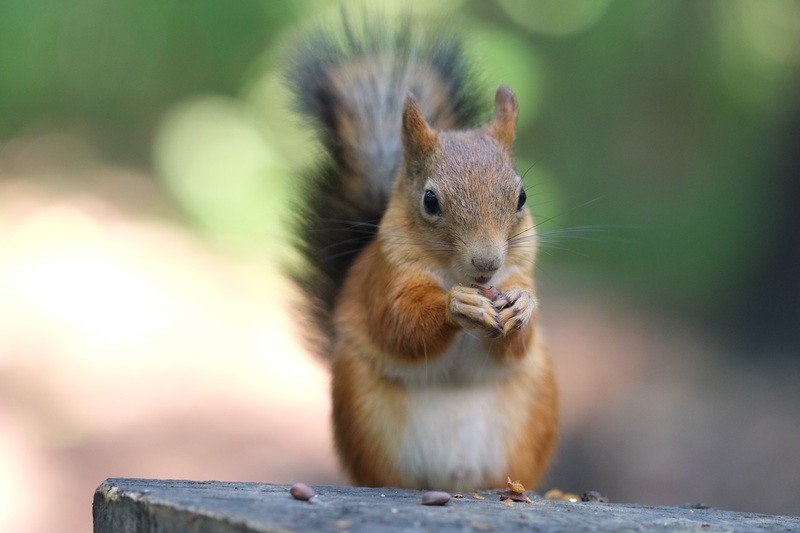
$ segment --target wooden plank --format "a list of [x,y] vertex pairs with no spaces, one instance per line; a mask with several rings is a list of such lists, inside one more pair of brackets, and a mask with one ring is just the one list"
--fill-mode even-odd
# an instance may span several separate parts
[[625,504],[577,503],[536,499],[531,503],[515,503],[511,506],[505,506],[496,492],[482,492],[484,500],[474,499],[469,493],[460,499],[452,499],[444,506],[434,507],[421,505],[422,492],[416,490],[330,486],[313,487],[317,494],[309,503],[291,498],[288,485],[235,482],[205,482],[133,479],[109,479],[99,486],[93,499],[94,533],[157,532],[250,533],[297,531],[367,531],[371,532],[420,531],[503,531],[520,530],[565,531],[595,530],[634,531],[742,531],[763,530],[800,531],[800,518],[686,507],[657,507]]

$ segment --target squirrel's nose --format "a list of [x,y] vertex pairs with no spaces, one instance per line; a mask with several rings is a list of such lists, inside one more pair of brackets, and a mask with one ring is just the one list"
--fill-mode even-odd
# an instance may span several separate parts
[[485,273],[493,272],[499,269],[501,261],[500,257],[495,256],[491,257],[472,257],[471,262],[474,267],[482,272],[487,272]]

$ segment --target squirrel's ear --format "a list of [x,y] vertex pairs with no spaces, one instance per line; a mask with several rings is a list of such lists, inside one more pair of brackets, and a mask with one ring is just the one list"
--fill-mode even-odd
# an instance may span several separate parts
[[488,128],[490,135],[496,139],[505,149],[510,151],[513,145],[518,114],[518,106],[516,98],[514,94],[509,87],[502,85],[496,90],[494,115],[492,121],[489,123]]
[[419,104],[413,94],[409,92],[404,102],[402,121],[403,144],[406,152],[411,155],[418,156],[425,155],[429,153],[435,148],[438,141],[438,137],[436,131],[430,127],[425,118]]

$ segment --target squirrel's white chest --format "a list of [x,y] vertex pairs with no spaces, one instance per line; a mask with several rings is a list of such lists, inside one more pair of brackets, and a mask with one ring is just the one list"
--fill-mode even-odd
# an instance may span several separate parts
[[499,386],[477,388],[468,386],[455,389],[425,388],[408,391],[407,402],[407,417],[398,466],[399,471],[409,484],[424,488],[463,491],[487,487],[487,483],[503,475],[507,464],[506,452],[505,429],[498,411],[501,395]]
[[431,368],[417,370],[427,374],[428,383],[408,383],[406,390],[406,417],[400,452],[398,469],[409,485],[432,489],[471,490],[486,487],[487,483],[505,475],[507,460],[507,422],[502,415],[503,407],[503,380],[497,364],[490,359],[482,342],[468,333],[462,335]]

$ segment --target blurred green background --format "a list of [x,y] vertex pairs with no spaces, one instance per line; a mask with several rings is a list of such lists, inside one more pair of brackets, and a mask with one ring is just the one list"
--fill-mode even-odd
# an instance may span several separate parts
[[[798,199],[797,164],[800,4],[792,0],[641,3],[631,0],[580,2],[502,0],[437,4],[437,12],[456,12],[486,86],[487,103],[496,84],[509,83],[519,95],[522,107],[517,148],[522,170],[533,165],[525,180],[536,188],[532,208],[540,220],[556,216],[544,229],[585,228],[574,235],[545,238],[542,272],[610,286],[652,306],[708,322],[710,328],[743,341],[798,345],[800,291],[791,261],[798,258],[796,203]],[[281,242],[276,224],[285,218],[294,171],[311,159],[313,149],[286,110],[286,98],[276,72],[288,36],[309,20],[338,15],[333,2],[176,2],[79,0],[0,3],[0,136],[5,139],[47,131],[68,131],[90,141],[105,161],[147,169],[166,188],[194,226],[228,244],[260,250]]]
[[[504,82],[516,91],[521,107],[516,153],[543,236],[537,280],[545,302],[566,301],[550,317],[589,317],[574,332],[605,327],[603,308],[582,316],[573,312],[581,301],[604,302],[612,316],[619,308],[634,309],[606,333],[613,338],[637,330],[641,316],[656,317],[656,330],[642,328],[643,350],[672,357],[673,339],[683,339],[687,331],[702,338],[681,361],[712,346],[703,374],[678,374],[665,393],[642,409],[638,433],[627,421],[566,423],[561,454],[551,479],[571,490],[610,490],[612,496],[667,504],[664,494],[700,494],[734,508],[797,513],[797,466],[786,469],[772,447],[793,448],[791,441],[770,431],[789,428],[790,438],[799,437],[797,396],[787,372],[800,358],[800,1],[784,0],[637,1],[486,0],[482,1],[386,3],[386,10],[434,10],[460,29],[483,83],[488,117],[495,87]],[[319,146],[291,112],[279,72],[288,42],[308,25],[339,15],[338,1],[269,1],[39,0],[0,2],[0,184],[18,170],[7,156],[32,139],[68,139],[48,188],[108,196],[101,181],[83,179],[86,163],[137,171],[158,194],[158,202],[134,189],[120,193],[131,211],[171,222],[200,236],[217,254],[274,265],[289,256],[286,225],[298,175],[316,159]],[[689,471],[708,467],[716,481],[704,484],[690,477],[656,487],[653,480],[671,470],[667,430],[699,436],[676,444],[704,459],[682,465]],[[660,468],[621,475],[631,456],[601,429],[634,443],[644,434],[664,436]],[[773,474],[759,482],[763,498],[751,500],[745,489],[724,496],[725,488],[753,480],[734,476],[746,456],[750,474],[768,467]],[[700,389],[729,370],[723,387],[699,393],[704,403],[692,403],[676,383],[691,375]],[[730,441],[750,449],[737,430],[751,422],[760,424],[749,437],[761,447],[751,455],[725,455]],[[667,396],[678,414],[652,417]],[[594,398],[598,412],[608,407],[605,395]],[[638,464],[657,465],[652,455],[642,455]],[[615,391],[618,383],[611,378],[602,390]],[[665,367],[647,367],[647,380]],[[615,361],[610,376],[626,373]],[[573,370],[591,362],[572,359]],[[758,374],[756,389],[745,378]],[[615,449],[620,457],[604,466]]]

